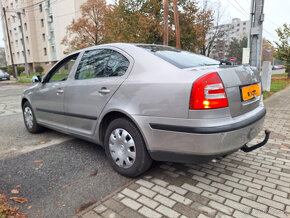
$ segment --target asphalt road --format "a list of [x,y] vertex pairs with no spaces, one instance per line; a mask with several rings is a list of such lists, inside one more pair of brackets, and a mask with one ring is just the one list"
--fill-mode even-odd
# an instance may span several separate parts
[[[11,201],[14,206],[18,206],[22,212],[27,212],[29,217],[69,217],[75,214],[82,205],[99,200],[103,196],[107,195],[116,189],[130,180],[121,176],[113,171],[108,162],[102,148],[94,144],[81,140],[72,138],[62,134],[49,130],[41,134],[34,135],[28,133],[25,129],[22,117],[20,105],[20,94],[26,87],[17,85],[0,85],[0,194],[5,194],[8,198],[13,197],[27,198],[27,202],[22,204]],[[18,194],[11,194],[12,189],[19,190]]]

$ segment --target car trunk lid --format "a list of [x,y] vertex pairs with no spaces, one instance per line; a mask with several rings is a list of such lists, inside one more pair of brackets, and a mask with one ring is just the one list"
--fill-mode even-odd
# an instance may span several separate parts
[[[249,89],[245,88],[257,84],[256,89],[259,89],[255,95],[262,94],[261,83],[259,72],[257,70],[253,70],[250,66],[232,66],[234,67],[220,66],[217,71],[222,80],[225,87],[229,105],[230,112],[232,117],[238,116],[248,112],[254,109],[259,106],[262,96],[262,95],[257,96],[252,98],[245,98],[247,94],[251,96],[251,93],[247,93]],[[255,90],[254,87],[251,87],[252,90]],[[244,92],[244,98],[242,97]]]

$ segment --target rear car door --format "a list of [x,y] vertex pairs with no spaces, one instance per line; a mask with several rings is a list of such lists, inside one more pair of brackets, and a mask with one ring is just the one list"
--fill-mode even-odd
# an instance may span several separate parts
[[106,104],[124,80],[128,74],[130,63],[129,58],[115,50],[107,49],[95,49],[84,52],[79,64],[74,77],[68,85],[67,83],[64,99],[64,108],[66,116],[66,121],[70,132],[82,135],[92,135],[94,131],[98,118]]
[[64,97],[64,88],[67,83],[67,79],[70,73],[74,69],[76,61],[78,54],[74,54],[66,58],[53,67],[44,79],[42,83],[38,85],[38,89],[35,93],[33,101],[35,108],[37,118],[39,123],[43,123],[47,125],[59,128],[65,128],[65,123],[63,103]]

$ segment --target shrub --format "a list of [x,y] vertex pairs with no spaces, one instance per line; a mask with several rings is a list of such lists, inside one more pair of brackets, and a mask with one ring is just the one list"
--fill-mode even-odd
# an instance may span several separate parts
[[35,67],[36,74],[37,73],[42,74],[43,71],[44,73],[44,68],[43,67],[38,65],[38,66]]

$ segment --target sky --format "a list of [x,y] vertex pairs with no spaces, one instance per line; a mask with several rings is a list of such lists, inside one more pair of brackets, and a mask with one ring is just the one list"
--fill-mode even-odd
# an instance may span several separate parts
[[[278,41],[278,38],[275,29],[282,26],[285,22],[286,23],[290,24],[290,0],[264,0],[265,2],[264,10],[265,18],[264,24],[263,37],[271,41]],[[239,18],[243,20],[249,20],[249,15],[251,0],[209,0],[209,4],[216,4],[216,2],[220,2],[221,7],[224,12],[224,17],[227,19],[223,19],[223,23],[227,23],[231,21],[231,18]],[[2,25],[0,25],[0,47],[4,47],[3,34]],[[204,0],[198,0],[202,3]],[[111,0],[108,1],[111,2]]]

